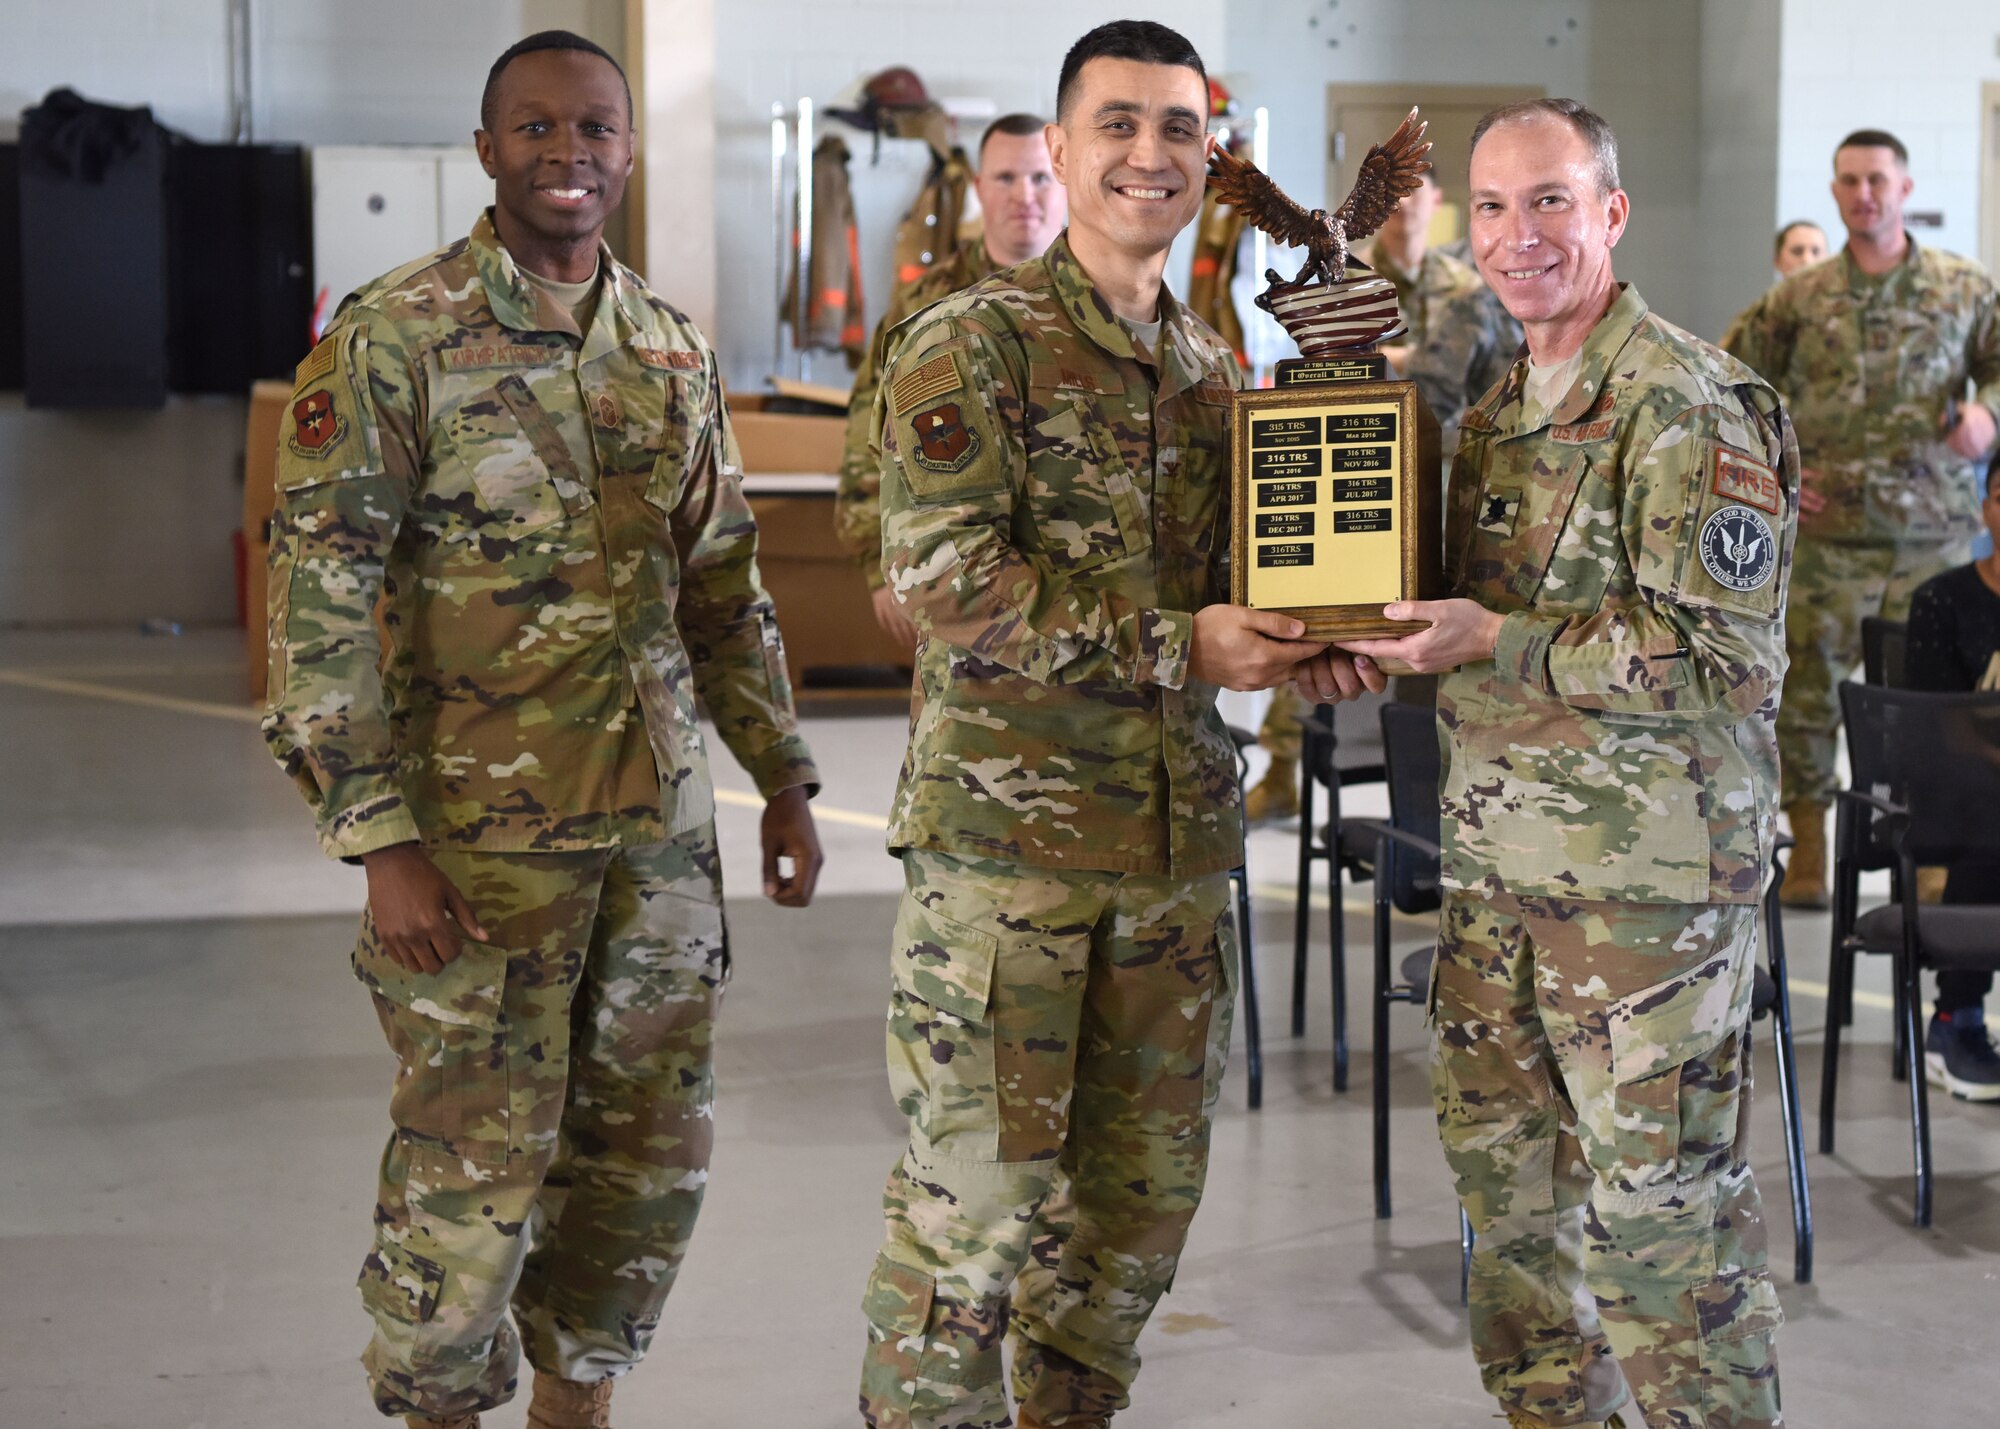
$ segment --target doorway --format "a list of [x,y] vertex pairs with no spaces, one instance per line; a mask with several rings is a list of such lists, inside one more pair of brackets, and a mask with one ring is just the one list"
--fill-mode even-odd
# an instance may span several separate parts
[[1327,86],[1327,207],[1333,210],[1350,191],[1360,162],[1371,146],[1387,139],[1415,104],[1429,125],[1428,138],[1435,144],[1430,158],[1445,199],[1431,225],[1430,238],[1433,244],[1451,243],[1464,235],[1468,196],[1466,163],[1472,133],[1482,115],[1498,105],[1545,96],[1545,88],[1530,86],[1400,85],[1335,84]]

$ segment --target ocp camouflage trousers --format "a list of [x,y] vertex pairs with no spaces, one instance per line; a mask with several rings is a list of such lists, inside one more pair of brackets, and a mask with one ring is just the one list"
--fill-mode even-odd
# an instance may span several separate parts
[[1869,616],[1905,621],[1915,589],[1931,577],[1970,558],[1968,540],[1942,546],[1868,545],[1802,537],[1796,546],[1785,623],[1788,663],[1777,720],[1783,802],[1830,803],[1838,786],[1837,755],[1841,718],[1837,694],[1839,682],[1857,675],[1863,657],[1861,622]]
[[1485,1387],[1505,1405],[1557,1426],[1602,1421],[1626,1399],[1619,1368],[1653,1429],[1760,1429],[1781,1424],[1774,1337],[1783,1317],[1768,1273],[1762,1208],[1745,1152],[1750,1064],[1745,1054],[1758,932],[1756,906],[1619,904],[1449,891],[1444,903],[1433,993],[1432,1083],[1444,1148],[1476,1239],[1470,1287],[1472,1340]]
[[888,1046],[891,1087],[910,1122],[910,1143],[885,1189],[886,1240],[868,1283],[861,1413],[877,1429],[1004,1429],[1011,1421],[1002,1369],[1002,1340],[1012,1339],[1014,1390],[1024,1412],[1045,1425],[1098,1425],[1125,1406],[1140,1363],[1134,1343],[1172,1278],[1205,1182],[1210,1124],[1229,1039],[1236,944],[1225,875],[1192,880],[1052,869],[915,851],[904,853],[906,888],[894,935]]
[[386,956],[366,918],[355,960],[400,1065],[391,1107],[396,1129],[383,1156],[375,1238],[359,1282],[377,1328],[363,1359],[382,1413],[451,1416],[494,1407],[512,1396],[522,1344],[532,1366],[578,1382],[622,1375],[644,1356],[691,1236],[701,1202],[712,1135],[711,1029],[728,969],[717,845],[710,825],[655,846],[540,854],[431,851],[491,935],[432,976],[405,972]]

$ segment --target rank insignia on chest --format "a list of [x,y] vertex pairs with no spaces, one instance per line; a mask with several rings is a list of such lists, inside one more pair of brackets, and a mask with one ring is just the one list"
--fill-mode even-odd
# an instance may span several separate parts
[[346,421],[337,413],[331,393],[325,389],[318,389],[295,401],[292,408],[294,431],[288,439],[288,445],[295,455],[316,459],[326,454],[345,435]]
[[616,429],[622,423],[622,411],[619,401],[613,393],[607,391],[595,394],[591,400],[591,407],[597,426],[606,429]]
[[965,426],[958,403],[946,403],[920,413],[910,420],[919,445],[914,460],[927,469],[939,472],[959,472],[979,451],[979,436]]
[[1513,532],[1518,517],[1520,493],[1486,492],[1480,495],[1476,524],[1480,530],[1505,535]]
[[1761,514],[1747,506],[1733,505],[1718,509],[1703,522],[1699,538],[1699,554],[1704,569],[1719,586],[1738,593],[1754,591],[1771,581],[1777,562],[1777,541],[1769,524]]

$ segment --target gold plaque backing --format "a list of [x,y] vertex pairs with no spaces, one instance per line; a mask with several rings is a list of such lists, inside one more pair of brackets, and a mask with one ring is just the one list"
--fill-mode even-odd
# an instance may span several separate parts
[[1232,602],[1282,612],[1304,621],[1310,639],[1333,640],[1402,635],[1427,628],[1426,622],[1388,621],[1381,611],[1392,600],[1434,598],[1441,593],[1442,499],[1438,424],[1412,381],[1350,380],[1238,392],[1232,402]]

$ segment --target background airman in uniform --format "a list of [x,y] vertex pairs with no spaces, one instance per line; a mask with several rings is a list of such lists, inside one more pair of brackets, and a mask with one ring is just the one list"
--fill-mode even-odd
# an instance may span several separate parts
[[1905,619],[1913,591],[1936,573],[1968,560],[1980,499],[1978,459],[1991,450],[2000,413],[2000,305],[1993,282],[1975,262],[1917,244],[1903,228],[1903,205],[1913,187],[1901,141],[1879,130],[1850,134],[1835,151],[1833,192],[1847,230],[1847,245],[1834,259],[1802,269],[1765,295],[1734,327],[1725,345],[1780,392],[1797,429],[1804,470],[1800,546],[1786,632],[1790,664],[1779,722],[1785,808],[1796,843],[1782,894],[1794,906],[1826,906],[1825,821],[1836,782],[1837,687],[1860,663],[1862,618]]
[[1062,229],[1067,212],[1066,194],[1051,170],[1043,120],[1035,115],[1009,114],[989,124],[982,137],[974,186],[982,209],[983,231],[979,238],[963,242],[914,282],[894,292],[852,387],[834,515],[837,539],[856,559],[871,590],[877,621],[890,637],[914,652],[916,629],[883,585],[877,396],[892,334],[910,317],[992,273],[1041,255]]

